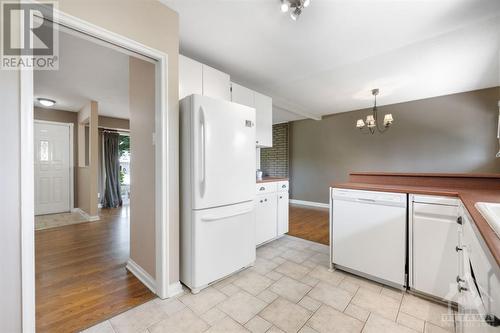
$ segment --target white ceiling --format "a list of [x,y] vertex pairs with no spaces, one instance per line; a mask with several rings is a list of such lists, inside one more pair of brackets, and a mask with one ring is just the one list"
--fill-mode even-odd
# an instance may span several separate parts
[[[129,56],[112,48],[101,42],[85,38],[81,35],[70,34],[61,31],[59,37],[59,71],[34,71],[34,98],[43,97],[55,100],[57,104],[50,108],[71,111],[78,111],[90,100],[98,101],[99,115],[129,119],[129,83]],[[36,100],[35,105],[40,106]]]
[[[388,104],[495,86],[499,85],[500,73],[500,0],[313,0],[296,23],[279,10],[279,0],[160,0],[178,12],[180,16],[181,53],[229,73],[232,80],[273,97],[273,104],[302,115],[317,116],[368,107],[372,104],[371,88],[380,88],[379,105]],[[278,109],[277,122],[296,119],[297,116]]]

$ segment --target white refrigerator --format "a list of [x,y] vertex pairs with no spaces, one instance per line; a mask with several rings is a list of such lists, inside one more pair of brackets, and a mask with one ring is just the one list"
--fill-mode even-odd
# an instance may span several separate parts
[[194,294],[212,283],[252,264],[255,260],[255,218],[254,214],[256,153],[255,148],[255,109],[242,105],[198,95],[192,95],[180,100],[180,132],[181,214],[180,279]]

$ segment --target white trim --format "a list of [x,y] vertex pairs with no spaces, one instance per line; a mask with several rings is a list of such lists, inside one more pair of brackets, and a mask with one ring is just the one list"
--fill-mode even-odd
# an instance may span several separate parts
[[21,264],[22,332],[35,332],[35,264],[34,241],[34,154],[33,89],[33,71],[28,68],[20,70],[20,172],[20,208],[21,230]]
[[308,201],[292,199],[289,199],[289,203],[298,205],[314,207],[319,208],[329,208],[329,204],[325,203],[323,203]]
[[48,124],[64,126],[69,126],[69,181],[70,189],[69,187],[70,196],[69,209],[71,210],[75,208],[74,203],[74,188],[75,190],[74,181],[74,175],[75,171],[74,162],[74,123],[61,122],[41,120],[35,119],[33,123]]
[[[161,298],[167,298],[177,291],[176,282],[169,286],[169,227],[170,223],[168,214],[170,209],[167,195],[170,183],[169,167],[168,163],[170,159],[168,145],[168,123],[169,125],[167,86],[168,69],[167,54],[78,18],[64,13],[55,9],[55,23],[111,43],[122,48],[141,54],[157,61],[157,88],[159,101],[157,101],[157,119],[161,122],[156,124],[156,152],[161,154],[156,157],[155,166],[156,184],[160,184],[156,189],[155,231],[156,237],[156,286],[158,290],[157,295]],[[22,277],[22,297],[23,329],[24,333],[35,331],[35,290],[34,249],[34,191],[33,176],[34,172],[33,163],[33,73],[29,70],[22,70],[21,75],[20,89],[21,101],[21,119],[20,123],[21,141],[21,197]]]
[[182,294],[184,290],[183,289],[182,285],[179,281],[169,285],[169,297],[173,297]]
[[149,289],[154,293],[156,293],[156,283],[155,279],[140,266],[134,261],[130,258],[129,258],[127,262],[126,269],[128,270],[136,277]]

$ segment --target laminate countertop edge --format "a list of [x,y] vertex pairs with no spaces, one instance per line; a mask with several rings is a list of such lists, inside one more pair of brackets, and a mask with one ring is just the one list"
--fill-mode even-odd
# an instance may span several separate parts
[[479,232],[479,233],[499,267],[500,265],[500,239],[492,228],[475,206],[476,202],[495,202],[500,203],[500,190],[461,189],[459,188],[430,187],[405,185],[388,185],[365,183],[356,183],[352,182],[348,183],[333,184],[332,188],[338,188],[360,190],[388,192],[443,196],[450,196],[459,198],[467,210]]
[[264,178],[260,180],[256,180],[257,185],[258,184],[261,183],[276,182],[285,181],[289,181],[289,179],[284,177],[262,177]]

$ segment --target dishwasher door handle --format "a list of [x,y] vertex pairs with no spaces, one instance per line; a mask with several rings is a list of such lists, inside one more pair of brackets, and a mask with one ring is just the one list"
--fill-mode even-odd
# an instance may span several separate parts
[[358,198],[355,200],[362,202],[374,203],[377,202],[375,199],[362,198]]

